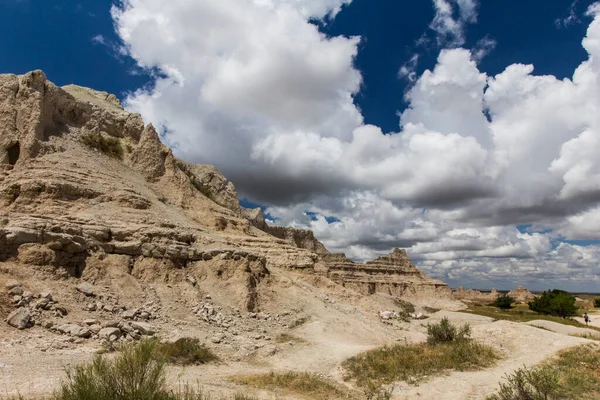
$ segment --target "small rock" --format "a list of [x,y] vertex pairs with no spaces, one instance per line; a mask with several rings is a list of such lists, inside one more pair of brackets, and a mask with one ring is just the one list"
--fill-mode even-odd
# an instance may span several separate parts
[[40,294],[40,298],[44,298],[50,301],[54,300],[50,292],[41,292]]
[[54,308],[57,313],[62,316],[66,316],[68,314],[68,310],[65,307],[61,306],[55,306],[55,308]]
[[206,296],[205,294],[205,299],[208,300],[210,300],[212,298],[211,295],[207,294]]
[[139,318],[142,320],[146,321],[150,319],[150,313],[144,311],[140,313]]
[[218,344],[222,342],[225,338],[225,335],[221,334],[217,334],[210,339],[212,343]]
[[117,328],[113,328],[109,327],[110,328],[104,328],[102,329],[98,332],[98,336],[102,339],[107,339],[110,341],[114,341],[118,340],[121,336],[122,335],[121,330]]
[[98,324],[98,320],[94,319],[87,319],[83,321],[83,324],[90,326],[93,325]]
[[11,295],[22,295],[24,291],[23,290],[20,286],[16,286],[8,290],[8,294]]
[[8,290],[10,290],[16,287],[21,287],[21,283],[15,280],[11,280],[6,283],[5,288]]
[[191,275],[187,275],[186,280],[192,284],[194,286],[196,286],[197,282],[196,278],[195,277]]
[[102,327],[105,328],[117,328],[120,322],[112,320],[114,321],[107,321],[102,324]]
[[140,311],[137,309],[133,309],[124,311],[121,313],[121,317],[125,319],[134,319],[136,315]]
[[52,321],[44,321],[41,325],[43,328],[47,329],[51,329],[54,325]]
[[76,289],[80,292],[87,296],[95,296],[94,287],[90,284],[86,282],[84,282],[78,285],[77,285]]
[[416,319],[421,319],[425,316],[421,313],[417,313],[416,315]]
[[87,305],[86,303],[85,309],[88,311],[96,311],[97,309],[96,303],[88,303]]
[[131,322],[131,326],[142,334],[151,336],[155,334],[156,333],[156,329],[151,325],[149,323],[143,322],[133,321],[135,322]]
[[116,310],[116,307],[106,304],[108,305],[104,305],[103,310],[107,312],[112,313]]
[[22,298],[23,300],[28,303],[32,301],[33,299],[33,294],[31,292],[27,291],[25,291],[24,293],[23,291]]
[[9,325],[21,330],[26,328],[30,326],[32,321],[30,311],[26,308],[20,308],[10,313],[6,321]]
[[393,316],[393,312],[389,311],[383,311],[382,313],[381,311],[379,315],[381,319],[386,320],[390,320]]
[[89,326],[90,331],[96,335],[99,333],[102,328],[103,327],[98,324],[94,324]]
[[49,300],[46,298],[40,298],[33,303],[32,306],[35,309],[47,309],[49,305]]

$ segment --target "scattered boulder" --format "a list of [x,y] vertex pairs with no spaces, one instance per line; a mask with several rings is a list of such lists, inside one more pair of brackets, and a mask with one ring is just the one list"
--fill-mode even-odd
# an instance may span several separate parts
[[381,311],[379,315],[382,320],[389,320],[393,318],[394,313],[390,311]]
[[98,333],[98,336],[102,339],[106,339],[112,342],[118,340],[121,336],[122,334],[120,329],[119,328],[111,327],[107,327],[109,328],[105,328],[101,329]]
[[71,335],[72,336],[76,336],[82,338],[89,338],[91,335],[91,331],[86,327],[82,327],[76,324],[68,323],[67,324],[63,324],[56,327],[56,331],[57,330],[62,333]]
[[151,336],[155,334],[156,333],[156,329],[150,324],[145,322],[134,321],[129,324],[135,329],[138,330],[141,334]]
[[8,290],[10,290],[16,287],[21,287],[21,283],[15,280],[11,280],[6,283],[5,288]]
[[24,291],[23,290],[20,286],[15,286],[8,290],[8,294],[11,295],[22,295]]
[[53,301],[53,297],[52,297],[51,293],[47,292],[41,292],[39,296],[41,298],[48,299],[46,300]]
[[29,309],[22,307],[9,314],[6,321],[10,326],[22,330],[27,328],[32,325],[32,318]]
[[84,282],[76,286],[77,290],[85,295],[90,297],[95,296],[95,294],[94,287],[90,284],[86,282]]

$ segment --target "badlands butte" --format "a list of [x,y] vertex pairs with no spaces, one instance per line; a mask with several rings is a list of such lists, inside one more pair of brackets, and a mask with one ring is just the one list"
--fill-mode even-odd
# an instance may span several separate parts
[[[422,386],[398,383],[392,398],[448,399],[478,399],[494,392],[503,375],[523,366],[536,364],[562,349],[587,340],[530,326],[457,312],[465,307],[445,283],[430,278],[414,266],[404,250],[395,249],[388,255],[366,263],[355,263],[342,254],[330,254],[311,231],[268,225],[260,209],[241,208],[234,185],[212,166],[192,164],[175,157],[170,149],[162,144],[154,127],[145,124],[140,115],[126,112],[114,95],[73,85],[57,87],[39,70],[22,75],[0,74],[0,315],[5,322],[0,324],[0,396],[19,394],[36,398],[51,394],[64,376],[64,367],[89,361],[108,342],[132,342],[153,335],[166,342],[185,337],[197,337],[220,358],[220,362],[201,366],[169,368],[169,385],[188,381],[216,394],[228,394],[241,390],[228,376],[274,371],[310,371],[352,388],[352,382],[343,382],[342,361],[368,349],[399,342],[420,342],[426,339],[426,324],[444,318],[472,324],[474,338],[495,347],[504,357],[493,367],[479,371],[454,372],[432,379]],[[267,399],[275,398],[274,394],[259,390],[251,394]],[[278,392],[276,398],[300,398]]]

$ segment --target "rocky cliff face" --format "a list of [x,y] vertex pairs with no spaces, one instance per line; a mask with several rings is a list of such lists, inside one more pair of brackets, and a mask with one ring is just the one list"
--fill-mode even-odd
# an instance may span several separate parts
[[418,298],[433,297],[451,297],[451,289],[443,282],[431,279],[412,264],[405,250],[395,249],[390,255],[380,257],[375,260],[360,264],[351,261],[343,254],[327,254],[322,256],[325,267],[325,273],[330,279],[347,287],[358,291],[366,295],[378,292],[398,297]]
[[101,279],[108,265],[117,264],[130,275],[146,282],[182,279],[189,275],[202,276],[213,274],[215,278],[233,284],[223,286],[225,292],[230,290],[239,307],[255,311],[260,305],[260,285],[269,277],[271,268],[293,268],[313,272],[324,266],[332,280],[367,294],[381,291],[397,296],[437,295],[449,293],[449,289],[441,282],[431,280],[414,267],[404,252],[397,250],[390,255],[365,264],[356,264],[339,255],[331,255],[310,231],[268,226],[260,210],[247,210],[240,207],[234,186],[212,166],[190,164],[178,159],[160,142],[158,134],[152,125],[145,125],[140,116],[126,112],[113,95],[72,85],[60,88],[49,82],[40,70],[23,75],[0,75],[0,261],[12,261],[32,266],[43,276],[75,277],[90,280]]

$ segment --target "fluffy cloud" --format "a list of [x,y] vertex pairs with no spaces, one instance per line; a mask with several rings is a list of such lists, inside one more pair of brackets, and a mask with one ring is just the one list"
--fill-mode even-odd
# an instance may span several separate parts
[[[555,281],[565,274],[583,279],[595,268],[590,261],[599,247],[581,247],[559,242],[564,239],[600,239],[595,228],[600,217],[600,162],[594,151],[600,144],[600,5],[589,9],[593,19],[583,44],[590,57],[567,80],[535,75],[533,65],[512,65],[496,76],[489,76],[476,65],[484,53],[457,48],[441,50],[436,66],[417,77],[407,64],[405,74],[414,82],[406,96],[409,106],[401,115],[398,132],[384,133],[377,126],[365,125],[353,98],[361,89],[362,75],[353,66],[361,38],[325,37],[308,19],[332,17],[350,0],[234,0],[172,1],[167,8],[159,0],[128,0],[112,11],[116,26],[129,54],[143,67],[155,72],[155,84],[131,94],[125,104],[162,129],[163,137],[182,158],[218,166],[246,197],[271,205],[268,211],[280,224],[310,227],[332,251],[344,251],[356,259],[372,258],[397,246],[405,247],[426,271],[456,283],[465,278],[480,282],[510,272],[511,277],[533,277]],[[435,16],[431,26],[444,44],[452,48],[464,43],[465,26],[478,20],[476,0],[434,0]],[[534,224],[536,230],[524,233],[517,229],[516,224]]]

